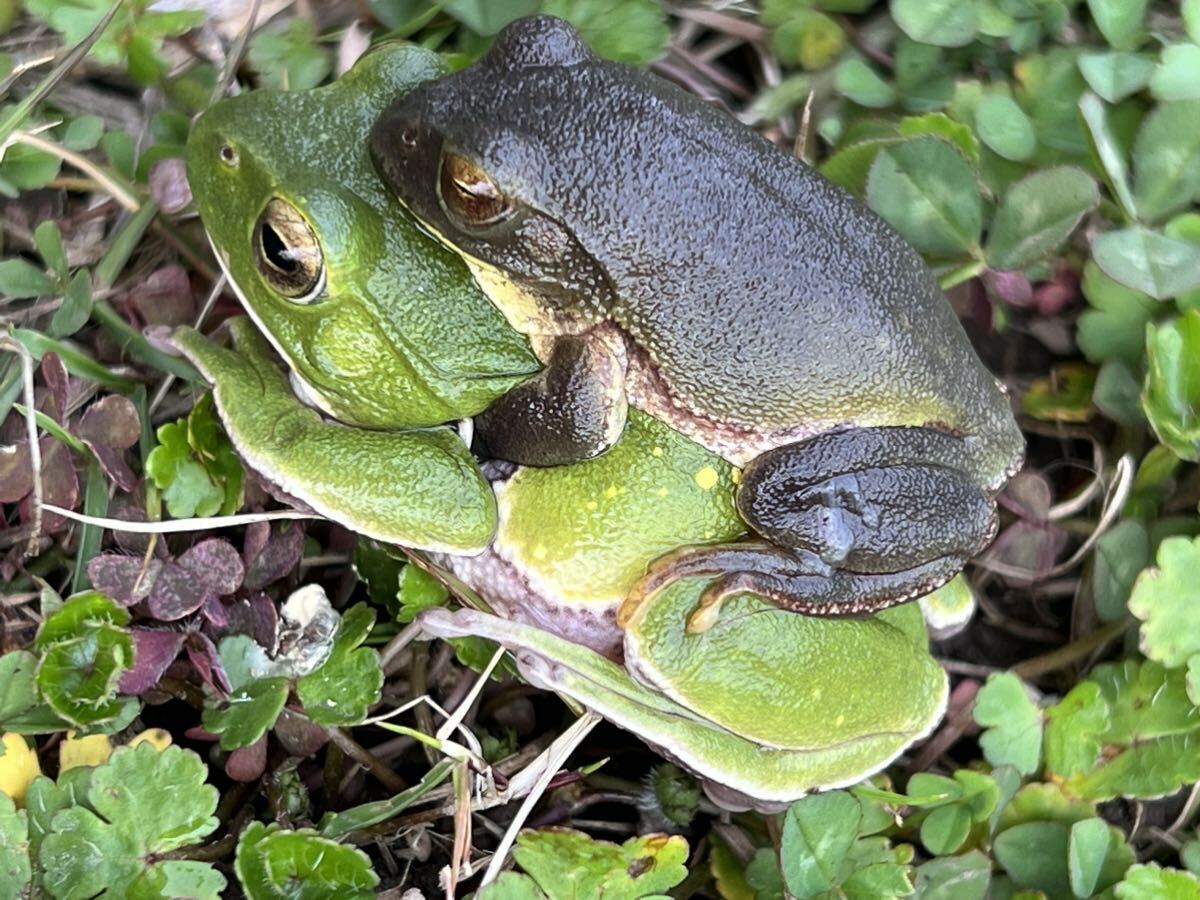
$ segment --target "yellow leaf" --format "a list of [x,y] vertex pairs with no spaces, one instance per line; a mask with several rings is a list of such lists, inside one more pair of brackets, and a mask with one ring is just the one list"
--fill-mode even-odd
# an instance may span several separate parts
[[60,773],[79,766],[98,766],[106,762],[111,754],[112,747],[106,735],[92,735],[80,738],[75,737],[74,732],[69,732],[60,749]]
[[5,733],[0,739],[4,752],[0,757],[0,792],[9,796],[19,807],[23,806],[26,793],[31,782],[41,774],[40,765],[36,754],[22,735],[14,733]]
[[143,731],[131,739],[128,744],[131,748],[141,743],[148,743],[155,747],[157,750],[162,751],[172,744],[172,739],[170,733],[164,729],[158,728],[151,728]]

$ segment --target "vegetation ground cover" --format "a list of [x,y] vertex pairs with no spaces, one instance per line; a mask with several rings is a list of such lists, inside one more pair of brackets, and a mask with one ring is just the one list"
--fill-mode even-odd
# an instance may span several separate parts
[[[988,366],[1009,386],[1030,444],[1026,467],[1004,492],[1001,535],[967,573],[979,607],[969,626],[934,645],[952,680],[951,707],[940,729],[869,783],[804,799],[777,816],[720,813],[685,775],[615,728],[594,731],[552,782],[514,848],[514,868],[481,892],[484,897],[1200,897],[1200,579],[1200,29],[1198,0],[773,0],[662,5],[654,0],[382,0],[323,4],[266,0],[250,23],[249,4],[10,0],[0,1],[0,226],[0,419],[0,577],[4,582],[0,686],[0,897],[371,896],[380,891],[469,892],[516,810],[472,794],[472,759],[491,762],[498,791],[570,724],[563,706],[500,669],[464,723],[477,745],[431,739],[442,720],[426,705],[388,722],[365,721],[425,693],[452,709],[476,683],[491,647],[394,642],[419,609],[448,601],[445,589],[415,566],[330,524],[257,521],[231,529],[150,534],[81,521],[58,511],[150,523],[279,507],[229,445],[198,375],[160,342],[165,329],[188,323],[210,330],[239,310],[224,291],[191,206],[180,159],[190,123],[229,83],[303,90],[337,76],[374,40],[413,39],[468,63],[507,21],[538,10],[570,18],[600,54],[655,69],[795,151],[885,217],[934,267]],[[254,674],[254,648],[276,632],[280,602],[306,584],[322,585],[336,611],[319,623],[327,654],[314,669]]]

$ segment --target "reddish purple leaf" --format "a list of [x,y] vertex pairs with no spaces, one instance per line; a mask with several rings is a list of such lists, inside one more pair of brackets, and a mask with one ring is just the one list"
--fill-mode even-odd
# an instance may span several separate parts
[[29,453],[28,441],[21,441],[17,443],[0,447],[0,502],[15,503],[30,493],[33,487],[33,476]]
[[191,573],[192,577],[211,593],[219,595],[231,594],[241,587],[245,571],[240,555],[232,544],[221,538],[211,538],[200,542],[188,549],[178,560],[179,566]]
[[[250,589],[260,589],[290,573],[300,560],[304,538],[304,529],[299,523],[291,522],[284,527],[272,529],[266,543],[257,554],[253,556],[247,564],[243,584]],[[247,541],[247,550],[251,549]]]
[[147,598],[150,594],[162,570],[163,564],[159,559],[150,559],[147,564],[143,558],[109,553],[96,556],[87,564],[88,575],[94,586],[116,602],[124,606],[131,606]]
[[170,214],[178,213],[187,207],[192,197],[187,179],[184,160],[176,157],[161,159],[152,165],[149,174],[149,184],[151,197],[164,212]]
[[299,715],[285,707],[276,721],[273,730],[285,749],[290,755],[303,758],[315,754],[329,739],[328,734],[324,728],[315,724],[305,716]]
[[43,355],[40,366],[40,373],[47,390],[42,406],[44,412],[58,423],[62,424],[68,401],[69,379],[66,369],[59,356],[53,352],[48,352]]
[[123,449],[133,446],[139,439],[141,430],[137,407],[123,395],[106,395],[90,405],[73,431],[82,439],[112,448]]
[[246,783],[258,780],[264,772],[266,765],[267,736],[265,733],[260,739],[250,746],[236,749],[231,752],[225,763],[225,772],[232,780]]
[[987,270],[982,277],[990,293],[1008,305],[1020,309],[1028,308],[1033,303],[1033,288],[1027,277],[1021,271],[1007,271]]
[[248,598],[236,598],[224,607],[226,623],[217,627],[214,632],[219,636],[238,634],[248,635],[263,647],[274,647],[278,626],[278,612],[276,606],[265,594],[257,593]]
[[138,478],[125,462],[122,451],[111,448],[102,444],[98,444],[86,439],[82,439],[84,444],[93,452],[102,470],[122,491],[130,492],[138,485]]
[[208,637],[198,632],[188,632],[185,646],[188,657],[203,681],[217,694],[221,696],[227,695],[231,688],[220,662],[216,646]]
[[[79,500],[79,481],[69,450],[55,439],[47,437],[41,440],[42,460],[42,489],[44,502],[74,511]],[[61,529],[68,520],[55,513],[43,512],[42,533],[49,534]],[[32,519],[33,512],[32,495],[25,498],[20,507],[21,520],[26,523]]]
[[206,620],[216,627],[221,628],[227,625],[229,620],[226,608],[219,595],[215,594],[210,594],[206,599],[205,603],[202,609],[202,613]]
[[167,631],[156,631],[134,628],[131,631],[135,650],[134,665],[122,675],[119,684],[120,691],[127,694],[138,695],[154,686],[170,664],[174,661],[186,637],[183,633]]
[[199,609],[212,592],[207,586],[198,580],[193,572],[173,562],[165,562],[146,601],[147,607],[153,617],[162,621],[173,621],[183,618]]

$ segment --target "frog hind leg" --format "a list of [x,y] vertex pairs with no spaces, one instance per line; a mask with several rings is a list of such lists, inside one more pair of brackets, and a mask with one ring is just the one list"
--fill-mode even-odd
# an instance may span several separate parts
[[690,622],[690,630],[702,630],[714,621],[722,599],[738,592],[754,592],[785,608],[812,616],[860,616],[922,596],[950,579],[995,537],[997,521],[994,499],[972,476],[968,449],[963,439],[926,427],[874,427],[832,432],[772,450],[751,461],[743,471],[737,501],[739,512],[761,539],[731,544],[682,548],[655,561],[627,599],[627,610],[677,578],[703,575],[714,576]]
[[600,455],[619,439],[628,416],[624,385],[624,362],[604,343],[585,334],[557,337],[542,372],[514,387],[475,419],[475,426],[483,451],[491,457],[527,466],[550,466],[572,464]]

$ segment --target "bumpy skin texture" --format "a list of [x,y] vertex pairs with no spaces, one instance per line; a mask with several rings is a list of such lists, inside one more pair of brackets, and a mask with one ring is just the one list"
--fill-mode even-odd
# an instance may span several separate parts
[[[735,591],[753,589],[787,606],[822,615],[856,615],[919,596],[946,581],[995,534],[994,494],[1019,465],[1024,445],[1001,388],[976,357],[956,317],[921,259],[886,223],[858,201],[752,131],[655,76],[597,59],[566,22],[542,17],[513,23],[479,64],[417,88],[391,106],[372,131],[372,155],[384,179],[437,236],[464,255],[480,284],[517,329],[539,337],[573,335],[612,350],[630,405],[644,410],[737,465],[747,465],[748,488],[739,494],[739,509],[753,530],[781,546],[688,548],[656,564],[630,603],[686,574],[726,574],[705,596],[710,608]],[[574,436],[547,429],[534,444],[539,454],[552,444],[562,462],[606,450],[595,424]],[[481,180],[486,203],[500,197],[502,212],[481,223],[465,213],[458,193]],[[532,433],[525,419],[505,443],[519,462]],[[595,397],[584,393],[572,408],[576,421],[586,421]],[[553,370],[557,354],[539,353]]]
[[[644,353],[666,391],[694,417],[756,433],[776,429],[794,432],[779,443],[844,425],[937,425],[965,436],[980,485],[997,488],[1020,461],[1023,444],[1000,389],[972,350],[962,328],[921,259],[889,226],[854,198],[738,122],[655,76],[593,57],[570,27],[557,19],[533,18],[509,25],[479,64],[414,89],[386,111],[374,131],[374,158],[383,175],[417,215],[465,255],[485,261],[540,298],[543,333],[580,330],[608,318],[619,324]],[[522,208],[506,222],[473,234],[456,227],[436,200],[437,163],[443,144],[478,163]],[[408,153],[400,135],[415,128],[417,145]],[[537,252],[550,243],[563,249],[558,255]]]

